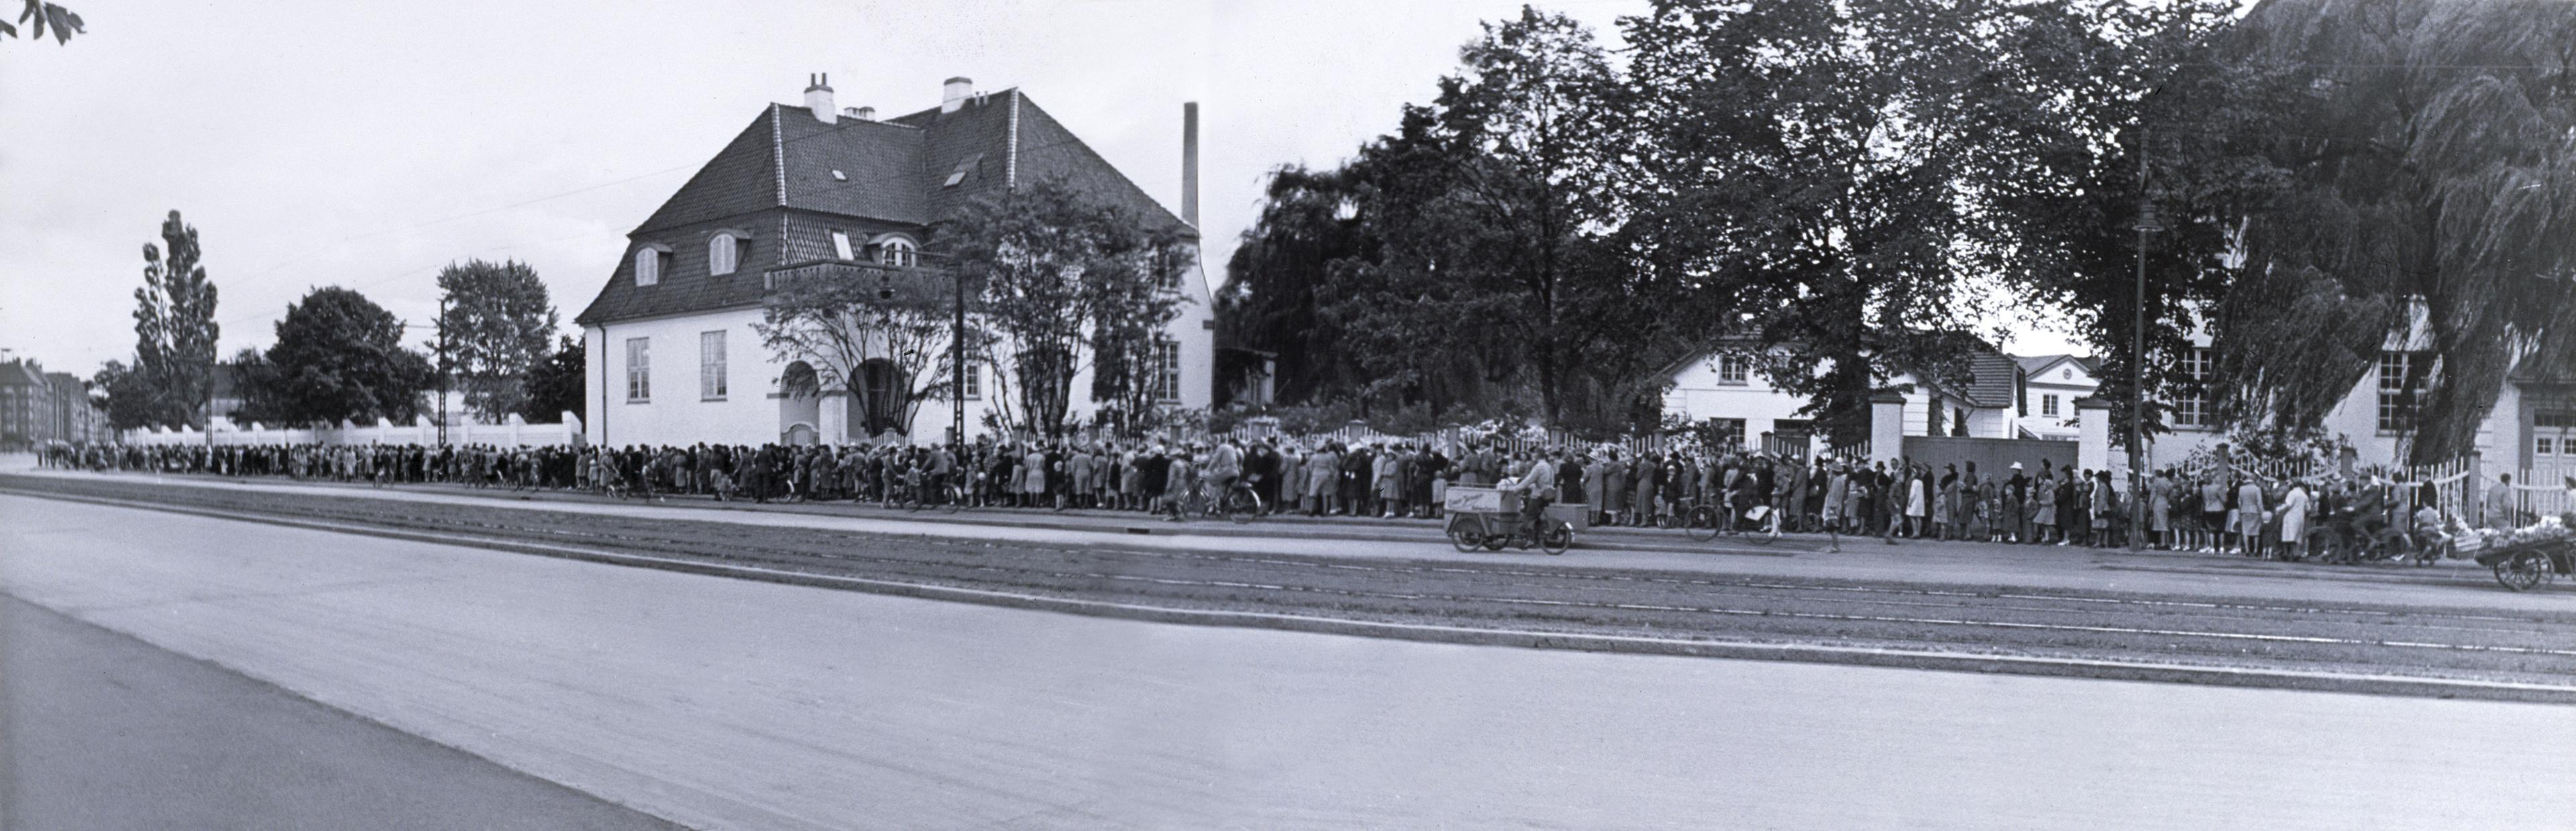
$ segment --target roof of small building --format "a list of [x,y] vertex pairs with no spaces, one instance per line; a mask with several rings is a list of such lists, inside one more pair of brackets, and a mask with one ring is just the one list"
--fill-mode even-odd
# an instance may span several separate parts
[[1963,399],[1973,406],[1985,408],[2006,408],[2015,406],[2019,379],[2023,373],[2022,365],[2013,357],[1996,352],[1980,350],[1966,356],[1968,376],[1964,384],[1954,385],[1931,382],[1927,384]]
[[2066,354],[2048,354],[2046,355],[2012,356],[2025,374],[2035,377],[2052,365],[2060,361],[2071,362],[2088,374],[2099,374],[2099,359],[2089,356]]
[[[805,107],[772,103],[630,234],[630,245],[608,282],[575,321],[582,324],[740,307],[758,303],[767,290],[757,274],[770,268],[837,258],[830,235],[845,219],[922,236],[927,228],[974,199],[1022,183],[1058,177],[1094,199],[1133,212],[1149,225],[1194,231],[1016,88],[970,97],[952,112],[936,107],[879,121],[840,116],[827,125]],[[708,276],[689,256],[676,257],[654,286],[637,287],[631,277],[634,246],[660,244],[683,253],[715,231],[708,224],[725,223],[754,241],[759,260],[746,256],[735,275]]]

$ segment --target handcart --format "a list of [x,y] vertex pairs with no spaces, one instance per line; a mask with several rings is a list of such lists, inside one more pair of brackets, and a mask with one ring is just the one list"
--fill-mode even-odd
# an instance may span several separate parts
[[2490,567],[2497,581],[2508,589],[2519,592],[2533,589],[2555,578],[2576,576],[2576,540],[2560,539],[2494,545],[2477,554],[2475,558],[2479,564]]
[[1535,523],[1523,516],[1522,496],[1518,492],[1496,488],[1451,486],[1447,489],[1443,507],[1449,517],[1444,533],[1459,552],[1499,551],[1508,546],[1523,550],[1536,546],[1550,555],[1561,555],[1571,546],[1577,526],[1588,522],[1588,506],[1580,504],[1551,504],[1544,507]]

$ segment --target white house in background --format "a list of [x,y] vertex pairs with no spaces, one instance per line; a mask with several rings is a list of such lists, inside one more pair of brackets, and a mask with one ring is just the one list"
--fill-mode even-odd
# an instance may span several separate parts
[[[2567,443],[2576,436],[2576,365],[2543,352],[2520,357],[2506,374],[2495,402],[2477,430],[2474,447],[2488,476],[2529,471],[2544,481],[2576,473],[2576,450]],[[2322,426],[2328,437],[2339,437],[2353,446],[2358,465],[2396,465],[2407,461],[2417,390],[2406,389],[2409,372],[2431,356],[2429,328],[2422,324],[2419,305],[2417,325],[2386,338],[2375,367],[2324,418]],[[2227,440],[2222,427],[2214,422],[2206,396],[2187,396],[2168,402],[2171,433],[2149,439],[2150,469],[2179,464],[2199,450]],[[2193,353],[2184,357],[2184,373],[2193,378],[2208,378],[2213,367],[2210,335],[2197,324],[2191,336]],[[2125,458],[2114,453],[2114,469],[2126,470]]]
[[[1693,423],[1716,419],[1746,446],[1762,446],[1767,441],[1819,450],[1828,439],[1815,431],[1812,416],[1799,414],[1809,399],[1780,390],[1761,370],[1748,352],[1720,349],[1673,364],[1661,373],[1666,382],[1663,413]],[[2023,381],[2019,362],[2009,356],[1982,350],[1968,357],[1968,378],[1956,386],[1920,380],[1913,372],[1896,375],[1887,384],[1905,390],[1904,435],[2015,438],[2023,421],[2016,401]]]
[[2040,355],[2036,356],[2014,356],[2026,379],[2026,389],[2019,407],[2024,416],[2019,426],[2024,437],[2053,440],[2076,440],[2077,433],[2075,400],[2092,396],[2099,387],[2097,361],[2089,357],[2070,355]]
[[[580,316],[587,356],[588,441],[605,445],[862,441],[894,429],[916,441],[935,442],[946,436],[956,404],[925,400],[906,425],[897,413],[862,407],[845,391],[814,393],[814,368],[792,356],[770,355],[756,330],[770,286],[792,277],[896,282],[935,279],[919,256],[931,225],[976,197],[1051,178],[1196,240],[1196,105],[1185,106],[1182,213],[1174,216],[1018,89],[976,93],[969,78],[949,78],[937,106],[880,121],[871,107],[835,109],[831,89],[819,75],[805,92],[803,107],[772,103],[633,232],[608,281]],[[1150,384],[1166,407],[1207,408],[1213,391],[1214,312],[1204,273],[1196,264],[1168,290],[1178,293],[1182,311],[1159,339]],[[970,362],[963,405],[969,438],[982,433],[1005,369]],[[1072,380],[1072,415],[1093,414],[1088,371]]]

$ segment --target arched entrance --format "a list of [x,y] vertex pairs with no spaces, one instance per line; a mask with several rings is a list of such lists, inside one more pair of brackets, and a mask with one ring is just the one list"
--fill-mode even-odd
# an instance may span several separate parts
[[811,445],[816,443],[819,432],[821,393],[816,373],[808,363],[799,361],[789,364],[780,378],[778,398],[779,403],[778,432],[782,445]]
[[902,399],[908,384],[902,373],[891,361],[884,359],[871,359],[860,364],[856,387],[859,394],[853,397],[850,406],[850,423],[861,428],[867,437],[879,436],[889,431],[904,432],[906,426],[899,423],[903,405]]

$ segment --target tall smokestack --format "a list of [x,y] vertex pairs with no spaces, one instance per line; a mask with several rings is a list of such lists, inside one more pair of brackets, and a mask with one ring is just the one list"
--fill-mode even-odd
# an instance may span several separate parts
[[1193,101],[1184,103],[1182,194],[1182,219],[1195,229],[1199,224],[1199,133],[1198,102]]

